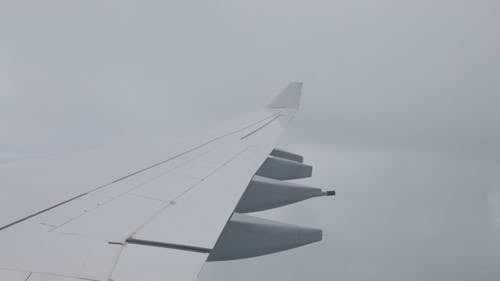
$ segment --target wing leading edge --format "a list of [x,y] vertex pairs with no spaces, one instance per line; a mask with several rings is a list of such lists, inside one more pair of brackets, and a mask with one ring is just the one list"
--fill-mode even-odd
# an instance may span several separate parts
[[[108,182],[103,182],[97,187],[89,186],[87,191],[52,206],[42,207],[31,215],[15,219],[0,229],[0,276],[12,276],[13,280],[45,281],[52,280],[70,281],[83,279],[108,281],[151,280],[194,280],[205,261],[230,260],[264,255],[297,247],[322,240],[321,230],[296,226],[257,218],[242,213],[274,208],[314,197],[335,194],[319,189],[292,183],[285,180],[311,176],[312,167],[305,164],[301,155],[275,148],[275,144],[299,106],[302,83],[291,83],[262,110],[220,127],[200,144],[177,151],[166,159],[143,159],[152,163]],[[165,147],[149,145],[148,149],[157,152]],[[146,148],[143,144],[128,149],[140,150]],[[93,174],[87,174],[87,178],[93,179]]]

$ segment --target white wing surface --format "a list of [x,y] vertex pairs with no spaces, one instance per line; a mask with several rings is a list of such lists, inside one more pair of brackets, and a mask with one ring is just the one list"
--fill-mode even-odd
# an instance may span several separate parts
[[321,231],[259,219],[234,212],[255,211],[285,205],[312,197],[334,194],[291,183],[284,180],[311,176],[311,167],[302,163],[302,156],[274,148],[276,142],[299,105],[301,83],[292,83],[265,108],[210,129],[201,137],[182,136],[175,142],[158,139],[147,142],[126,144],[109,148],[25,161],[11,162],[0,167],[0,280],[24,281],[75,280],[123,281],[142,280],[196,280],[198,272],[206,261],[229,260],[257,256],[285,250],[321,240]]

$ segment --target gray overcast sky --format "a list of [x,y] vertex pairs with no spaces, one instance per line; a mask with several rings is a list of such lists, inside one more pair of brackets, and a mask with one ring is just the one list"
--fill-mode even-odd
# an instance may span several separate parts
[[275,255],[241,261],[210,264],[204,267],[201,280],[496,280],[500,277],[500,111],[500,1],[414,0],[304,1],[17,1],[1,0],[0,5],[0,157],[71,151],[127,139],[171,134],[182,127],[200,127],[261,106],[291,80],[305,81],[302,108],[283,140],[282,146],[302,153],[315,168],[315,177],[304,181],[320,186],[336,186],[339,195],[334,200],[318,199],[263,213],[262,216],[298,224],[323,228],[327,235],[321,243]]

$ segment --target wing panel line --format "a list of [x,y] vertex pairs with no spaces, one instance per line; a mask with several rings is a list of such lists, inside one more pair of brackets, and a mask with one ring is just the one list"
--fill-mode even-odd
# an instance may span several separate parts
[[1,231],[16,224],[17,224],[29,219],[41,214],[58,207],[62,205],[82,197],[90,193],[91,192],[88,192],[81,194],[64,201],[52,206],[42,210],[30,215],[10,223],[1,227],[0,226],[0,231]]
[[271,123],[280,117],[282,115],[278,115],[276,116],[270,120],[266,122],[266,123],[254,130],[240,138],[240,140],[242,140],[250,136],[255,133],[264,128]]
[[239,129],[230,132],[220,136],[216,137],[205,142],[190,149],[178,154],[167,159],[151,165],[142,169],[136,171],[120,178],[114,180],[106,184],[101,185],[84,193],[78,195],[49,207],[17,220],[0,227],[0,231],[15,225],[32,218],[65,204],[94,192],[115,183],[145,171],[163,164],[167,162],[180,157],[186,154],[194,151],[213,142],[228,136],[235,134],[251,127],[268,119],[274,120],[275,118],[279,117],[280,112],[277,112],[258,121],[254,122]]

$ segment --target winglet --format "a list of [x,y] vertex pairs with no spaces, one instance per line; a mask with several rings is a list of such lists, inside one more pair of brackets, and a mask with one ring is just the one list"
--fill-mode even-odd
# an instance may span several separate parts
[[269,108],[289,108],[298,109],[300,101],[302,86],[303,82],[290,82],[287,87],[270,102],[267,106]]

